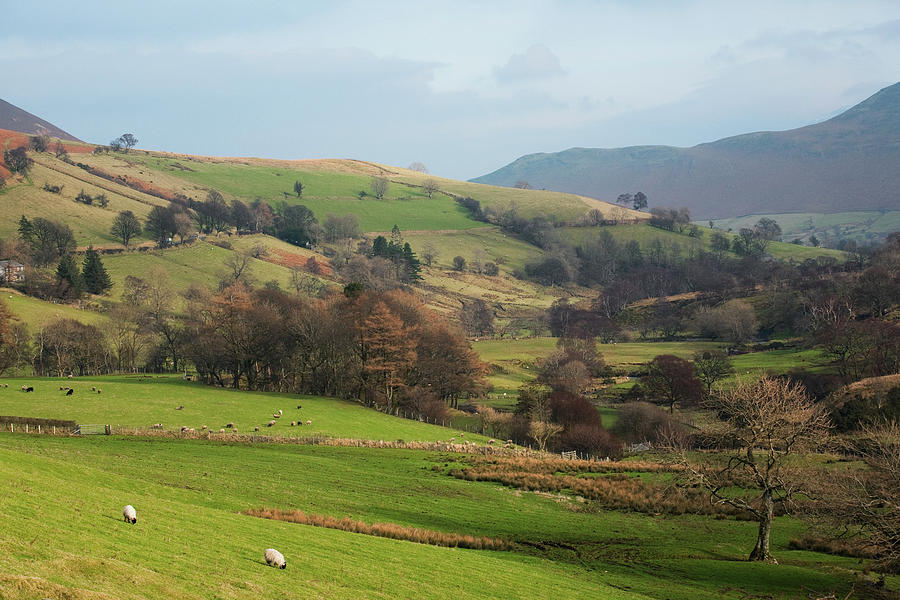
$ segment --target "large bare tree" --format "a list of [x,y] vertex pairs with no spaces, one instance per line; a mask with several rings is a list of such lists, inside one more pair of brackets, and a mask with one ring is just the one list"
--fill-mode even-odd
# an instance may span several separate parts
[[900,482],[900,424],[893,422],[883,422],[876,425],[866,425],[850,444],[849,452],[863,459],[868,469],[845,470],[822,480],[824,501],[821,505],[817,516],[821,516],[843,534],[857,534],[865,541],[865,545],[876,550],[878,557],[873,567],[890,572],[900,572]]
[[[708,402],[725,420],[710,432],[719,442],[725,458],[699,463],[693,460],[684,460],[691,484],[698,484],[707,489],[714,504],[727,505],[749,512],[759,524],[757,542],[749,557],[751,561],[775,561],[770,552],[770,539],[776,505],[786,505],[799,493],[806,491],[803,478],[789,467],[788,457],[821,444],[827,435],[831,423],[821,407],[811,401],[802,385],[782,379],[765,377],[758,381],[745,381]],[[758,493],[753,497],[747,495],[746,489],[755,489]]]

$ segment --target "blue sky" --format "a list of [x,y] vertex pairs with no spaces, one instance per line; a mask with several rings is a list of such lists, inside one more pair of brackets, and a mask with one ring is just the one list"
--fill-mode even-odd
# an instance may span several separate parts
[[5,2],[0,12],[0,97],[57,125],[86,141],[104,143],[124,132],[134,132],[143,148],[212,155],[288,158],[350,157],[402,166],[421,160],[436,175],[465,179],[485,174],[524,154],[580,147],[612,147],[643,144],[691,145],[749,131],[787,129],[827,118],[900,79],[900,1],[690,1],[340,2],[171,2],[72,2],[38,2]]

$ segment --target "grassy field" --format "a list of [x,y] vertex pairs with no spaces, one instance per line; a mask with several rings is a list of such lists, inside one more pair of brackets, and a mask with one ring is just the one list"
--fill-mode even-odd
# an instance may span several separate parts
[[[219,247],[207,242],[199,241],[190,245],[145,252],[134,252],[107,256],[102,259],[114,285],[109,295],[117,301],[123,292],[125,278],[129,275],[143,277],[154,268],[164,270],[169,276],[173,289],[177,292],[184,291],[193,283],[215,289],[220,281],[230,276],[232,270],[225,264],[234,251]],[[290,270],[285,267],[262,260],[250,258],[250,273],[258,285],[271,280],[277,281],[283,289],[290,289]]]
[[[79,244],[115,245],[117,240],[109,233],[114,217],[121,211],[130,210],[140,219],[144,219],[153,206],[168,204],[162,200],[95,176],[74,165],[70,165],[47,154],[35,155],[35,162],[26,180],[1,191],[5,218],[0,221],[0,238],[16,235],[19,216],[51,218],[65,223],[71,227]],[[73,200],[82,191],[94,197],[105,194],[110,204],[105,208],[95,205],[86,205]],[[46,184],[59,186],[63,189],[57,194],[41,189]],[[79,155],[76,160],[88,160]],[[139,236],[135,241],[139,242],[145,239]]]
[[[560,240],[579,245],[607,230],[618,242],[623,243],[634,240],[639,242],[645,255],[654,239],[659,240],[668,248],[678,245],[684,258],[701,251],[711,251],[711,236],[714,231],[706,227],[697,227],[703,234],[699,237],[694,238],[684,233],[679,233],[650,226],[649,224],[635,224],[601,227],[570,227],[558,228],[553,231]],[[845,261],[846,253],[837,250],[804,246],[783,242],[771,242],[768,247],[767,252],[779,260],[792,260],[799,261],[820,256],[829,256]],[[732,240],[736,235],[723,231],[718,231]],[[735,253],[727,252],[727,256],[736,257]]]
[[[472,343],[473,348],[483,361],[495,366],[495,371],[488,376],[488,380],[494,387],[491,405],[504,406],[502,393],[507,393],[506,404],[514,403],[513,395],[522,384],[535,378],[538,361],[556,348],[557,339],[548,337],[480,340]],[[621,372],[630,372],[649,362],[657,355],[670,354],[690,360],[695,352],[722,348],[724,344],[708,341],[675,341],[671,342],[634,342],[607,344],[598,344],[598,350],[606,364]],[[760,374],[764,372],[783,373],[795,368],[816,371],[827,369],[826,359],[820,350],[779,349],[745,354],[732,357],[736,377]]]
[[101,326],[107,322],[107,317],[101,313],[77,308],[73,306],[62,304],[55,304],[35,298],[4,288],[0,288],[0,296],[10,310],[19,320],[27,325],[32,334],[38,329],[58,319],[65,318],[73,319],[85,324]]
[[[743,560],[756,535],[753,523],[693,516],[665,517],[594,509],[569,497],[511,490],[496,484],[461,481],[448,476],[444,469],[458,458],[426,452],[265,444],[245,445],[183,440],[109,437],[61,438],[0,433],[0,478],[9,483],[0,505],[0,596],[12,600],[28,598],[388,598],[581,598],[585,599],[799,597],[814,592],[847,594],[856,560],[786,549],[788,539],[803,532],[804,524],[780,517],[773,531],[773,548],[780,565],[751,564]],[[450,549],[249,517],[240,511],[271,506],[372,522],[388,522],[450,532],[506,538],[518,542],[516,551],[504,552]],[[266,567],[261,556],[265,547],[281,549],[289,566],[283,571]],[[137,525],[122,523],[121,507],[129,502],[138,509]]]
[[476,261],[496,263],[501,271],[509,273],[524,266],[527,262],[539,258],[542,253],[538,248],[505,234],[497,227],[481,227],[464,231],[440,232],[416,232],[404,233],[404,240],[409,242],[413,250],[421,257],[426,245],[430,245],[437,250],[438,256],[434,266],[450,268],[454,257],[458,255],[464,257],[470,266]]
[[832,237],[848,237],[861,242],[870,241],[883,235],[900,229],[900,211],[849,211],[837,213],[799,213],[752,215],[714,221],[717,227],[736,231],[743,227],[751,228],[761,218],[765,217],[775,219],[782,229],[784,239],[791,240],[799,238],[807,242],[810,236],[815,235],[821,239]]
[[[215,432],[232,422],[240,433],[249,433],[259,426],[261,434],[294,437],[323,436],[381,440],[428,441],[447,440],[459,433],[451,429],[387,415],[350,401],[292,394],[235,391],[183,381],[178,376],[155,376],[148,378],[135,375],[64,379],[4,379],[10,388],[0,389],[0,414],[7,415],[72,420],[82,423],[109,424],[118,429],[146,429],[159,422],[168,430],[179,430],[183,425],[200,431],[204,424]],[[266,426],[278,409],[285,411],[273,427]],[[488,438],[475,434],[466,434],[471,441],[485,442]],[[72,396],[65,396],[59,386],[71,386],[75,391]],[[291,427],[290,422],[312,420],[310,425]],[[26,384],[35,388],[34,393],[23,393],[19,388]],[[102,394],[91,391],[92,387],[101,388]]]

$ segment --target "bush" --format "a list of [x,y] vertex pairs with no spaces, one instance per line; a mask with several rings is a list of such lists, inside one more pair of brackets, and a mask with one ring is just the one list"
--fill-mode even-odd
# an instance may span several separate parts
[[679,427],[678,423],[672,419],[662,408],[646,402],[631,402],[621,407],[617,412],[618,418],[613,431],[628,443],[648,441],[652,443],[658,443],[671,429]]
[[616,459],[621,457],[623,449],[621,441],[600,426],[582,424],[573,426],[562,433],[556,440],[556,446],[560,451],[574,450],[583,455],[608,457]]

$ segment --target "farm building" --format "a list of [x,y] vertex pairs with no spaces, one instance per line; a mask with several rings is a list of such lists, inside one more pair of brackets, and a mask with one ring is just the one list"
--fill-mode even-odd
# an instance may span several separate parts
[[0,260],[0,284],[12,283],[24,281],[24,265],[14,260]]

